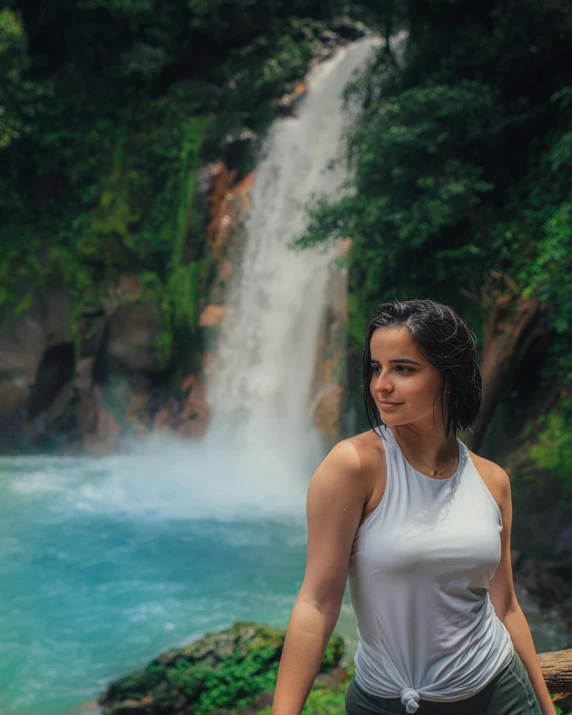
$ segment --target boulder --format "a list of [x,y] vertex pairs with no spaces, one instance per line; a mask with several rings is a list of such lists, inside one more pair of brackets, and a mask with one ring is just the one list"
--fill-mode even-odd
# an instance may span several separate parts
[[[2,429],[2,439],[12,447],[35,436],[38,429],[41,433],[52,420],[63,413],[72,394],[68,388],[73,376],[74,362],[68,299],[64,291],[53,289],[33,292],[29,308],[22,315],[8,314],[0,324],[0,425]],[[57,397],[58,403],[49,415],[46,411]],[[44,412],[39,424],[32,424],[36,417]]]
[[27,402],[29,391],[35,380],[37,372],[47,345],[46,334],[41,321],[31,315],[24,315],[18,318],[11,317],[3,321],[0,327],[0,423],[8,423],[15,419],[19,420],[23,415]]
[[224,319],[225,311],[225,306],[223,305],[207,304],[201,313],[199,320],[199,325],[202,327],[212,327],[220,325]]
[[152,304],[145,302],[137,302],[119,306],[108,319],[105,355],[113,364],[122,368],[128,372],[135,371],[160,372],[165,368],[164,357],[159,346],[158,337],[165,327],[158,311]]

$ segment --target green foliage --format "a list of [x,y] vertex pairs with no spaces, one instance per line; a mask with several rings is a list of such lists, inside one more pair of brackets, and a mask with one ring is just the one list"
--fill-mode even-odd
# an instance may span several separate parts
[[29,302],[34,282],[28,282],[28,292],[22,299],[17,289],[28,275],[41,276],[41,284],[55,284],[65,287],[72,300],[72,329],[87,304],[96,304],[107,295],[107,287],[124,271],[140,274],[144,294],[162,314],[166,331],[158,337],[159,347],[166,361],[172,355],[173,331],[193,332],[196,328],[202,261],[192,256],[202,245],[202,211],[195,206],[196,176],[201,160],[202,139],[208,122],[203,116],[188,117],[187,111],[195,105],[182,99],[180,93],[175,99],[169,96],[127,111],[121,123],[112,132],[104,125],[105,135],[101,137],[99,176],[95,171],[89,193],[94,199],[83,210],[81,198],[61,207],[58,216],[43,214],[33,232],[26,226],[15,225],[6,231],[9,248],[5,245],[0,258],[0,274],[5,277],[0,294],[0,308],[20,310]]
[[[348,688],[341,686],[335,689],[325,689],[315,686],[310,692],[305,705],[302,711],[301,715],[345,715],[345,695]],[[259,711],[259,715],[271,715],[272,711],[272,707],[266,707]]]
[[568,396],[559,402],[558,406],[543,418],[540,431],[535,442],[529,451],[532,459],[541,469],[549,471],[557,483],[559,483],[572,507],[572,398]]
[[525,297],[535,297],[547,308],[545,320],[552,334],[551,351],[560,366],[560,379],[566,381],[572,373],[572,360],[570,346],[570,327],[572,323],[572,288],[569,278],[572,267],[572,107],[570,87],[565,87],[553,95],[552,100],[559,110],[559,128],[548,133],[537,163],[533,164],[519,188],[510,199],[513,218],[508,222],[500,222],[493,227],[494,247],[500,265],[510,269]]
[[330,689],[326,688],[314,687],[310,693],[301,715],[345,715],[345,697],[349,680],[347,682],[335,688]]
[[[245,657],[240,653],[224,661],[216,672],[208,670],[201,672],[204,690],[198,700],[195,710],[199,715],[207,715],[214,710],[227,709],[239,709],[248,705],[259,692],[274,691],[282,648],[281,642],[273,647],[261,647],[250,650]],[[328,644],[319,672],[328,672],[339,663],[344,651],[343,639],[335,633]]]
[[29,63],[26,37],[20,16],[8,7],[0,10],[0,152],[5,149],[22,136],[32,130],[35,111],[35,106],[42,94],[41,89],[34,83],[26,78],[26,73]]
[[[346,668],[347,678],[344,682],[333,688],[327,688],[319,681],[315,682],[312,689],[309,694],[301,715],[345,715],[345,697],[350,681],[355,673],[353,665]],[[259,715],[271,715],[272,708],[268,707],[261,710]]]
[[78,6],[82,9],[89,9],[87,10],[101,9],[120,14],[131,15],[148,12],[153,9],[153,4],[152,0],[79,0]]
[[[555,206],[540,228],[535,246],[535,260],[521,270],[521,279],[526,286],[525,295],[535,296],[544,303],[553,307],[551,322],[555,335],[562,339],[558,341],[564,352],[569,344],[569,334],[572,323],[572,290],[570,290],[569,281],[572,269],[572,202],[564,201],[561,205]],[[572,360],[567,360],[569,368],[572,371]]]
[[334,632],[328,643],[322,662],[320,672],[329,672],[330,670],[338,665],[344,653],[345,649],[344,641],[340,635]]
[[207,715],[214,710],[227,709],[238,709],[247,705],[258,693],[274,689],[278,670],[280,651],[264,648],[251,650],[245,658],[239,656],[225,660],[218,671],[202,671],[204,689],[199,698],[194,711],[199,715]]
[[[270,102],[304,76],[323,25],[316,20],[295,16],[313,7],[320,18],[324,9],[307,1],[292,5],[261,1],[243,4],[170,1],[159,8],[157,0],[85,0],[66,8],[66,24],[57,23],[59,0],[55,0],[50,12],[40,15],[30,6],[20,16],[12,10],[2,10],[0,17],[0,68],[11,84],[0,99],[7,107],[0,111],[0,139],[7,160],[0,166],[0,210],[3,214],[0,259],[0,313],[23,311],[32,304],[32,288],[53,285],[65,288],[72,301],[72,330],[78,338],[77,323],[87,305],[98,306],[123,272],[139,275],[145,299],[160,313],[163,330],[156,340],[166,366],[175,355],[175,348],[182,349],[187,366],[197,355],[198,299],[207,271],[204,236],[205,212],[196,195],[198,169],[214,156],[224,156],[226,136],[248,128],[263,132],[276,114]],[[28,58],[25,30],[35,29]],[[233,40],[220,49],[213,42],[214,36]],[[105,54],[91,38],[105,36]],[[238,10],[241,22],[228,21]]]

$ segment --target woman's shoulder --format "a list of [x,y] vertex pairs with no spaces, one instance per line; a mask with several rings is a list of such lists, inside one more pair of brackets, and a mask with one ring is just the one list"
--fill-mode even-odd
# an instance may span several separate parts
[[384,464],[384,441],[373,429],[342,440],[335,445],[329,453],[328,458],[332,463],[362,474],[366,473],[379,472],[380,462]]
[[[340,441],[331,449],[314,474],[310,483],[309,496],[321,503],[328,502],[333,496],[335,503],[354,504],[356,509],[363,512],[385,483],[385,463],[382,440],[378,435],[371,431],[362,433]],[[380,471],[383,477],[380,482]]]
[[467,448],[474,465],[485,484],[494,497],[500,508],[506,500],[510,498],[510,479],[508,473],[498,464],[475,453]]

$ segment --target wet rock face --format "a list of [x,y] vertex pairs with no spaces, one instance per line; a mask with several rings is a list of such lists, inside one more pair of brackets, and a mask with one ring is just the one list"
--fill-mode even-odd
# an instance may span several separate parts
[[160,372],[164,367],[164,362],[157,344],[157,335],[164,327],[155,307],[148,303],[134,303],[136,304],[120,306],[109,318],[107,322],[106,356],[108,360],[116,362],[118,366],[128,371],[139,371]]
[[0,419],[2,423],[10,421],[15,416],[20,416],[30,391],[46,348],[46,336],[45,331],[40,321],[29,316],[24,316],[20,321],[13,319],[5,321],[1,328],[2,334],[0,338]]
[[[70,363],[71,339],[68,317],[69,305],[65,292],[56,290],[46,290],[43,295],[33,295],[31,305],[27,312],[20,316],[8,316],[0,325],[0,429],[2,440],[10,450],[20,441],[26,441],[29,437],[34,419],[41,413],[47,410],[70,381],[73,368]],[[45,414],[44,419],[53,419],[54,415]],[[56,414],[59,408],[55,406],[52,412]]]
[[[344,406],[344,398],[347,387],[346,371],[347,355],[347,269],[332,265],[329,271],[328,290],[329,304],[322,320],[317,358],[315,367],[313,417],[315,426],[330,447],[346,435],[347,427],[343,422]],[[351,242],[347,241],[338,248],[338,259],[349,250]]]
[[[105,713],[145,713],[149,715],[170,715],[177,713],[184,715],[207,715],[218,711],[241,710],[253,713],[271,704],[285,633],[262,624],[239,622],[227,630],[210,634],[184,648],[166,651],[142,670],[113,682],[99,700]],[[340,673],[336,669],[345,649],[340,636],[334,635],[329,643],[320,671],[326,687],[340,682]]]
[[99,302],[88,306],[75,324],[76,332],[72,339],[70,305],[63,291],[52,291],[37,297],[26,315],[5,319],[0,326],[0,419],[2,447],[6,452],[29,448],[54,449],[64,453],[85,453],[96,456],[116,451],[133,435],[142,436],[156,427],[171,429],[191,438],[202,435],[208,421],[203,385],[199,375],[175,374],[165,360],[165,351],[161,349],[161,336],[168,330],[156,298],[144,295],[137,276],[125,273],[108,289],[107,296]]

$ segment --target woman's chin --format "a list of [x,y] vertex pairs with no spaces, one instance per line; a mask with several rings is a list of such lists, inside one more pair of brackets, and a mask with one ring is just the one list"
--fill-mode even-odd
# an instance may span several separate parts
[[408,423],[409,421],[406,415],[402,413],[400,409],[396,410],[384,410],[380,409],[379,412],[381,419],[383,423],[389,426],[397,426]]

